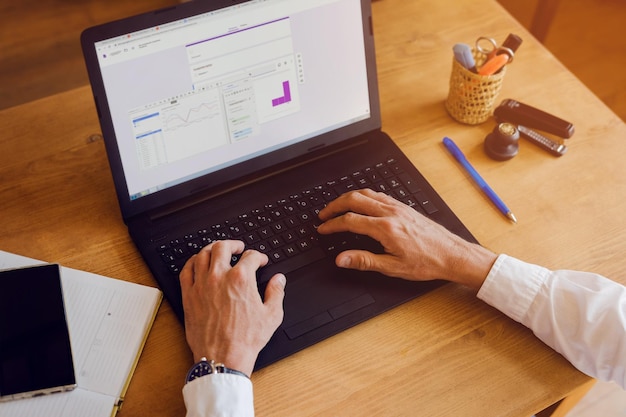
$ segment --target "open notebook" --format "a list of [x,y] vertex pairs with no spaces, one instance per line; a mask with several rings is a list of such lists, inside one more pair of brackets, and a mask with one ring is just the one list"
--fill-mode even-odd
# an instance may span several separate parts
[[[162,299],[162,294],[158,289],[68,268],[61,267],[61,277],[78,387],[72,391],[0,403],[0,416],[39,417],[109,417],[115,414],[121,405],[126,391]],[[0,270],[40,264],[44,262],[0,251]]]

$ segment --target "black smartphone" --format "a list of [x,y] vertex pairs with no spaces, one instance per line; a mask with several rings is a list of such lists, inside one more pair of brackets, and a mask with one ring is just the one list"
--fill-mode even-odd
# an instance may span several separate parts
[[24,268],[0,271],[0,401],[31,397],[45,394],[70,390],[76,387],[76,383],[62,287],[60,266],[54,263]]

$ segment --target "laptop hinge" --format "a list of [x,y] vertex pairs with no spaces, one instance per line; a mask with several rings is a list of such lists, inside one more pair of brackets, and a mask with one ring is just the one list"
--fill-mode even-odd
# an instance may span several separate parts
[[205,201],[209,200],[275,176],[330,156],[362,145],[368,142],[368,139],[364,138],[355,142],[330,150],[326,150],[315,156],[307,155],[306,160],[293,163],[267,173],[255,176],[252,178],[248,177],[234,184],[215,191],[204,193],[154,210],[150,212],[149,217],[150,221],[157,221],[170,215],[194,206]]

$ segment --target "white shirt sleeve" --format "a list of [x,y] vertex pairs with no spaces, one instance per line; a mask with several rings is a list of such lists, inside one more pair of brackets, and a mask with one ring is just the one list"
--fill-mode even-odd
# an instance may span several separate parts
[[186,417],[254,417],[253,391],[252,382],[247,378],[237,375],[220,373],[207,375],[196,379],[186,384],[183,388],[183,396],[187,411]]
[[577,369],[597,379],[616,382],[626,389],[626,287],[597,274],[565,270],[551,271],[540,266],[526,263],[506,255],[499,255],[477,296],[481,299],[532,330],[537,337],[568,359]]

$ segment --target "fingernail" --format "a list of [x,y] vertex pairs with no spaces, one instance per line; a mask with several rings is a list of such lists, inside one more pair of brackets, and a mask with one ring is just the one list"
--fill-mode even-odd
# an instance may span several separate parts
[[277,276],[277,279],[279,284],[284,288],[286,285],[286,279],[285,275],[281,274]]
[[344,256],[337,259],[337,265],[340,267],[346,268],[350,267],[351,262],[351,258],[348,256]]

